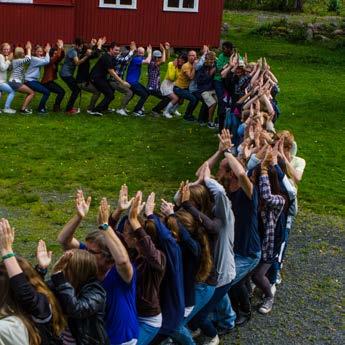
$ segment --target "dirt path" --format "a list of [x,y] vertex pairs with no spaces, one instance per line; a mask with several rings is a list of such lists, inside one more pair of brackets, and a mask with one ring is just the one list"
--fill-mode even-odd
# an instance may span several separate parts
[[345,284],[345,219],[318,216],[304,213],[300,213],[297,222],[294,227],[284,271],[282,284],[278,288],[274,309],[269,316],[262,316],[254,311],[252,320],[244,327],[236,330],[231,334],[222,339],[222,344],[240,344],[251,345],[268,344],[272,345],[313,344],[345,344],[345,294],[344,290]]

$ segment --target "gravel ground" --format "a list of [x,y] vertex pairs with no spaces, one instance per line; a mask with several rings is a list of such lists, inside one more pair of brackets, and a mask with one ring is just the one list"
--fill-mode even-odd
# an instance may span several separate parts
[[[325,216],[319,216],[304,212],[300,212],[293,230],[283,271],[283,279],[282,284],[278,286],[274,308],[268,316],[263,316],[254,311],[251,321],[243,327],[235,329],[232,333],[222,338],[221,344],[257,345],[262,344],[278,345],[290,344],[345,344],[345,297],[344,288],[345,280],[344,276],[345,256],[345,218],[337,218]],[[198,343],[203,343],[202,338]]]

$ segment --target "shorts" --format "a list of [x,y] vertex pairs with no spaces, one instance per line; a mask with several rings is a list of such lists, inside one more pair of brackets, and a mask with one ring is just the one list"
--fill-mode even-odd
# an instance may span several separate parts
[[173,93],[174,83],[169,80],[165,79],[162,83],[160,89],[163,96],[167,96]]
[[201,96],[206,104],[209,108],[216,104],[217,102],[217,98],[215,90],[211,90],[213,91],[205,91],[201,93]]
[[14,81],[8,81],[8,85],[15,91],[17,91],[23,84],[19,82],[17,82],[13,80]]

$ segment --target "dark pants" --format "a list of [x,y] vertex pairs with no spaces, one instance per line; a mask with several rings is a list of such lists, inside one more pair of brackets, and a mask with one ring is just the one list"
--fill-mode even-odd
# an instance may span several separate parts
[[219,133],[224,128],[225,116],[226,111],[225,106],[224,99],[223,101],[224,95],[224,86],[222,81],[214,80],[214,86],[218,101],[218,108],[217,113],[219,124]]
[[139,96],[140,98],[136,105],[134,109],[134,112],[141,110],[144,105],[146,101],[149,96],[149,92],[148,91],[143,85],[139,83],[134,83],[136,84],[131,84],[131,89],[135,95]]
[[80,89],[77,83],[77,82],[72,76],[68,77],[62,77],[61,75],[61,78],[67,85],[70,89],[72,93],[71,94],[66,107],[66,111],[67,111],[71,110],[74,106],[74,104],[79,95],[81,90]]
[[65,90],[59,85],[54,81],[50,81],[44,84],[43,84],[51,93],[55,93],[57,95],[55,99],[54,106],[54,110],[56,110],[60,109],[60,106],[65,94]]
[[98,112],[102,112],[108,109],[109,105],[112,101],[114,98],[114,91],[111,87],[109,83],[106,79],[100,79],[94,79],[92,82],[96,89],[101,92],[104,96],[103,100],[94,108],[94,111]]
[[44,85],[37,81],[26,81],[25,84],[34,91],[35,91],[44,95],[41,98],[38,108],[39,111],[45,109],[46,103],[50,95],[50,92]]
[[201,107],[199,112],[198,121],[200,123],[204,123],[208,122],[208,107],[205,103],[200,93],[201,92],[196,91],[192,93],[197,99],[197,100],[201,102]]
[[171,99],[167,96],[163,96],[160,90],[154,90],[148,89],[149,95],[151,95],[161,100],[153,109],[152,107],[152,111],[159,113],[169,104],[170,100]]

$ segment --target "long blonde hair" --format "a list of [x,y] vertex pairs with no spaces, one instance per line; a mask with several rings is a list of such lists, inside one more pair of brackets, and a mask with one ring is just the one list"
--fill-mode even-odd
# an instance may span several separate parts
[[64,274],[66,278],[74,288],[78,293],[81,286],[91,279],[96,278],[98,272],[96,259],[94,255],[85,250],[75,249],[66,266],[64,269]]

